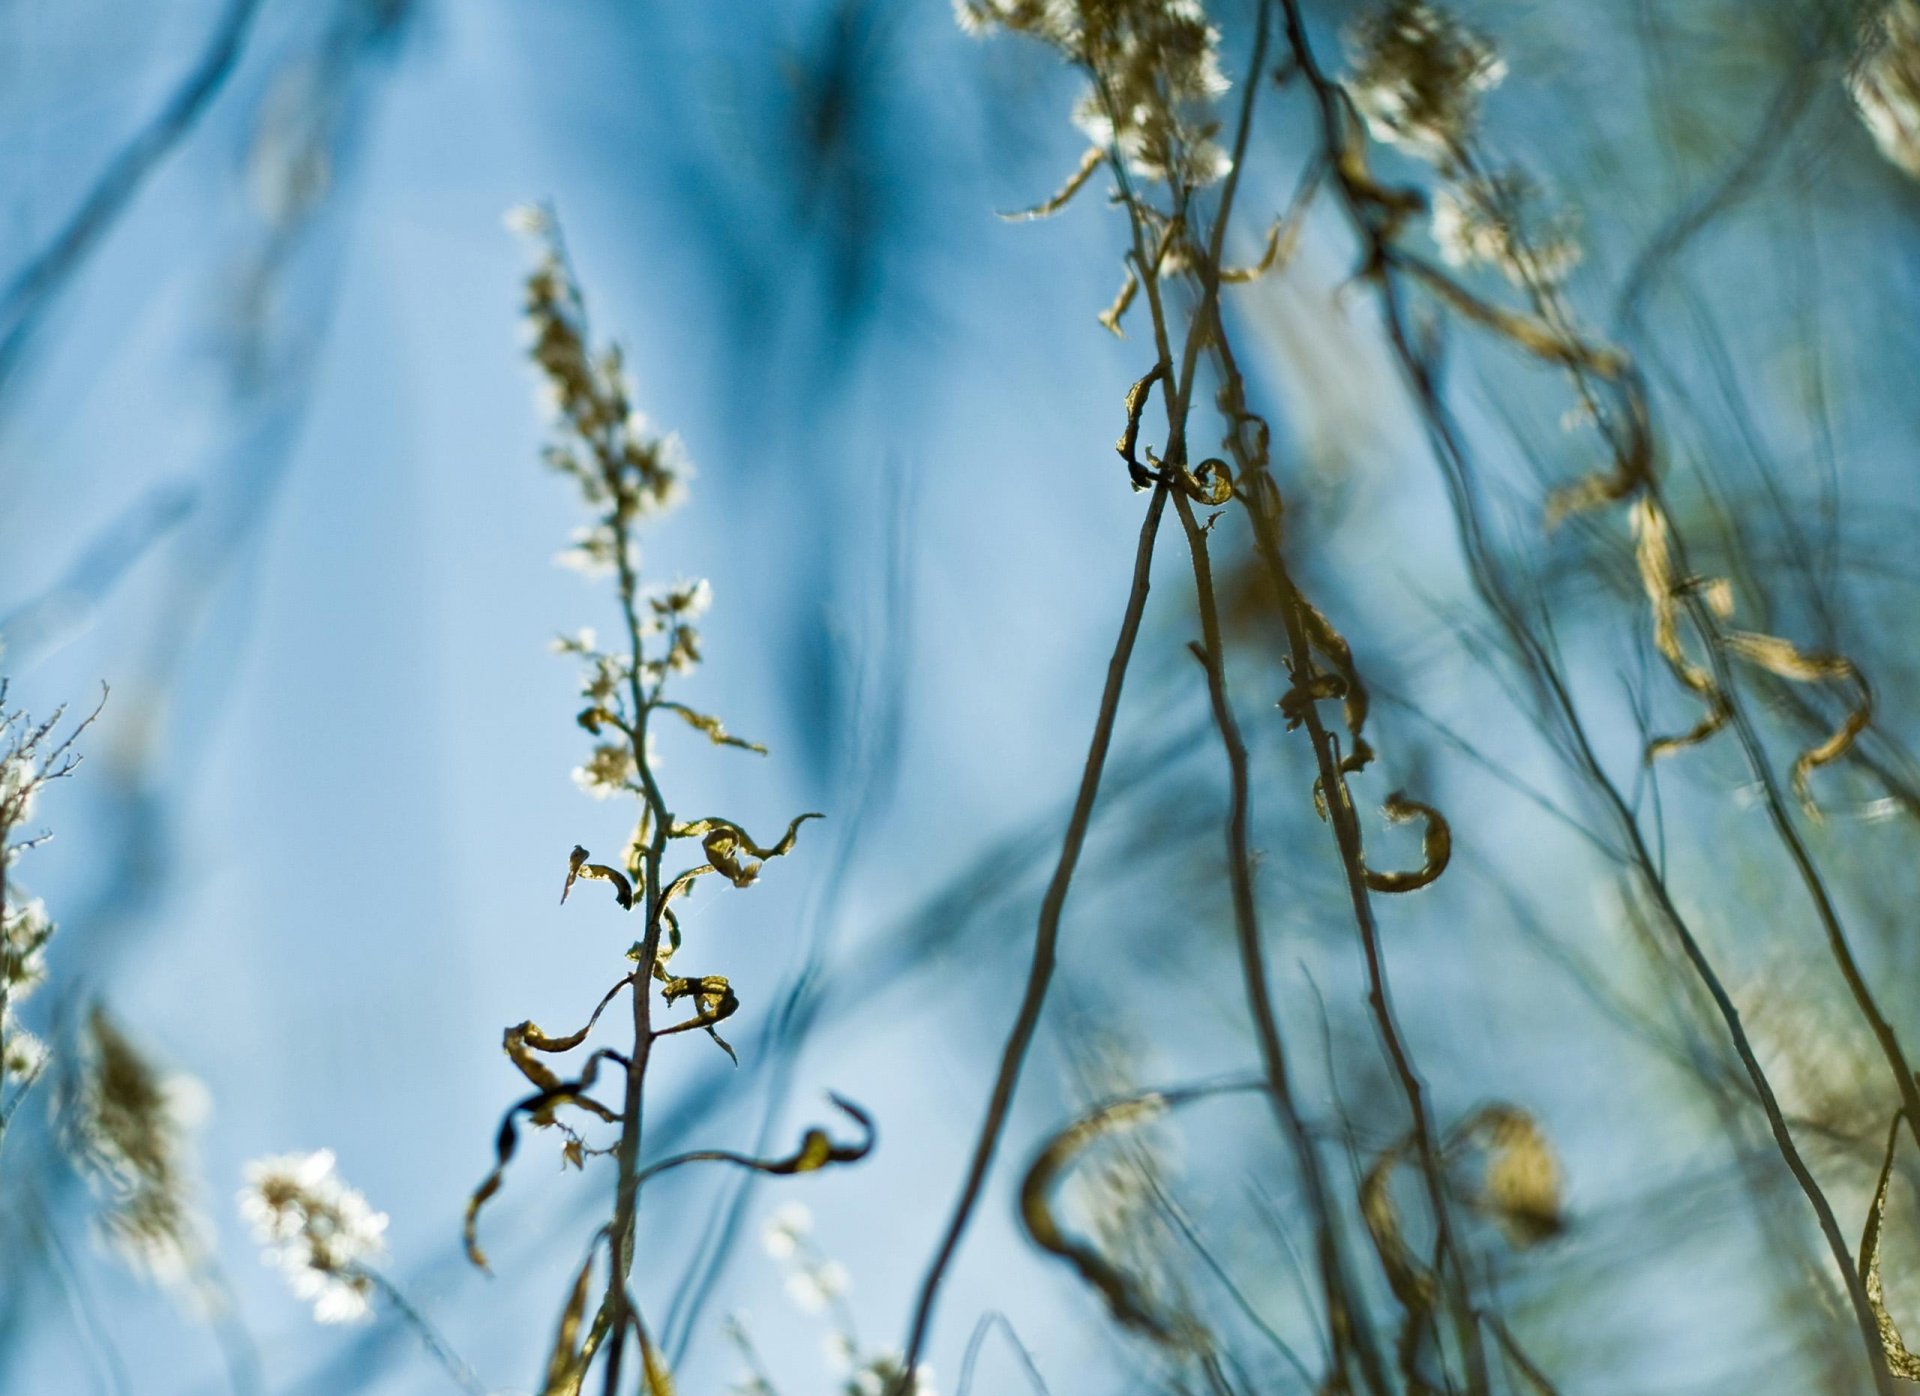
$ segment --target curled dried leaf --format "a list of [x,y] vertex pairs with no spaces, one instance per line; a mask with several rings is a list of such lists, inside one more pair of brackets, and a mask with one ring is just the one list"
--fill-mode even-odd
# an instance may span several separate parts
[[[1396,261],[1454,310],[1542,361],[1588,372],[1604,379],[1615,379],[1627,371],[1630,361],[1618,350],[1605,346],[1591,345],[1569,336],[1540,318],[1505,309],[1472,293],[1442,270],[1413,255],[1401,253]],[[1624,495],[1611,493],[1612,483],[1603,490],[1589,478],[1569,490],[1598,491],[1592,500],[1575,504],[1573,494],[1565,491],[1559,505],[1549,505],[1550,526],[1570,512]]]
[[1203,460],[1193,471],[1181,470],[1176,476],[1183,491],[1196,501],[1209,507],[1223,505],[1233,498],[1233,477],[1230,469],[1223,460],[1216,457]]
[[694,998],[698,1011],[695,1017],[657,1030],[655,1036],[662,1036],[703,1028],[737,1065],[737,1056],[730,1044],[715,1031],[715,1025],[725,1020],[738,1010],[739,1002],[726,977],[717,975],[681,977],[667,975],[656,959],[655,975],[662,983],[662,996],[669,1004],[684,998]]
[[533,1084],[543,1090],[554,1090],[559,1084],[557,1076],[533,1053],[563,1053],[577,1048],[587,1037],[604,1011],[623,990],[634,982],[631,974],[618,981],[603,997],[584,1026],[574,1033],[556,1037],[545,1034],[530,1020],[505,1029],[503,1036],[503,1048],[516,1067]]
[[1405,1239],[1391,1191],[1392,1175],[1413,1145],[1411,1133],[1380,1153],[1362,1176],[1358,1194],[1362,1216],[1393,1293],[1410,1314],[1431,1310],[1437,1289],[1433,1273],[1419,1261]]
[[1905,1120],[1904,1111],[1896,1114],[1890,1130],[1886,1154],[1864,1224],[1859,1257],[1859,1272],[1870,1309],[1874,1316],[1889,1368],[1895,1375],[1907,1380],[1920,1380],[1920,1358],[1907,1347],[1897,1326],[1886,1306],[1881,1270],[1880,1249],[1885,1210],[1895,1154]]
[[1098,317],[1098,322],[1118,338],[1125,338],[1120,322],[1137,295],[1139,283],[1136,273],[1129,268],[1119,291],[1112,302]]
[[[1304,595],[1294,593],[1310,646],[1333,669],[1333,673],[1294,674],[1294,684],[1278,702],[1291,730],[1305,720],[1308,705],[1329,697],[1343,700],[1343,719],[1349,735],[1350,749],[1338,764],[1342,774],[1355,774],[1370,764],[1375,753],[1362,734],[1370,708],[1370,698],[1356,668],[1349,645],[1331,623]],[[1326,814],[1324,793],[1317,778],[1314,787],[1315,804],[1324,820]]]
[[1636,540],[1636,560],[1644,591],[1652,608],[1654,644],[1677,679],[1706,704],[1707,711],[1691,730],[1678,736],[1658,738],[1649,744],[1645,758],[1650,761],[1676,750],[1703,742],[1724,727],[1732,711],[1709,670],[1688,658],[1679,638],[1679,598],[1689,586],[1711,587],[1710,583],[1675,578],[1667,518],[1657,503],[1650,498],[1642,498],[1633,506],[1632,517]]
[[687,870],[678,875],[667,887],[662,895],[661,904],[663,912],[675,900],[690,893],[693,885],[698,878],[719,872],[717,868],[709,862]]
[[1873,694],[1866,680],[1848,658],[1834,654],[1804,654],[1783,638],[1734,630],[1723,637],[1728,652],[1777,676],[1796,682],[1849,682],[1856,688],[1856,703],[1839,726],[1828,738],[1804,750],[1796,759],[1791,772],[1791,785],[1809,817],[1817,821],[1822,817],[1810,793],[1809,776],[1812,770],[1838,759],[1848,751],[1872,720]]
[[853,1143],[838,1143],[822,1128],[815,1126],[806,1131],[800,1144],[791,1155],[774,1159],[761,1159],[727,1150],[701,1150],[673,1156],[653,1164],[641,1171],[640,1178],[644,1181],[666,1171],[696,1162],[720,1162],[775,1176],[787,1176],[816,1171],[829,1166],[849,1164],[863,1160],[872,1152],[877,1140],[877,1132],[871,1116],[859,1106],[839,1094],[829,1093],[829,1101],[861,1127],[862,1137]]
[[1328,166],[1324,159],[1316,159],[1305,172],[1288,208],[1278,216],[1270,227],[1259,259],[1251,266],[1222,268],[1220,282],[1233,284],[1250,282],[1278,267],[1284,267],[1291,259],[1297,247],[1306,215],[1328,172]]
[[609,1049],[601,1049],[588,1058],[578,1078],[558,1082],[514,1103],[504,1116],[495,1140],[496,1165],[470,1196],[463,1223],[463,1243],[470,1262],[484,1271],[491,1268],[477,1241],[477,1221],[483,1207],[503,1185],[505,1171],[518,1147],[518,1117],[524,1114],[537,1124],[552,1122],[556,1109],[567,1104],[577,1105],[610,1122],[619,1122],[620,1115],[585,1094],[596,1083],[600,1062],[611,1059],[626,1067],[626,1058]]
[[767,755],[767,748],[763,745],[731,735],[718,718],[700,712],[677,702],[659,701],[655,706],[675,713],[691,726],[705,735],[715,744],[743,749],[763,755]]
[[743,888],[755,881],[765,860],[786,855],[794,847],[799,826],[807,820],[824,818],[822,814],[809,812],[794,818],[781,840],[769,846],[760,846],[738,825],[725,819],[709,818],[674,825],[670,831],[672,838],[700,837],[712,870],[724,876],[737,887]]
[[589,851],[583,846],[575,845],[569,856],[568,871],[560,903],[564,905],[571,890],[579,875],[580,870],[590,856]]
[[1422,842],[1423,865],[1413,872],[1377,872],[1369,868],[1365,869],[1365,878],[1368,888],[1381,893],[1404,893],[1424,888],[1439,878],[1449,863],[1452,851],[1450,828],[1444,817],[1432,806],[1409,798],[1397,790],[1389,796],[1383,806],[1384,815],[1391,823],[1400,823],[1419,818],[1426,822]]
[[1088,1284],[1099,1292],[1116,1321],[1163,1344],[1174,1347],[1181,1341],[1171,1321],[1154,1311],[1150,1301],[1136,1284],[1088,1243],[1065,1232],[1053,1214],[1052,1196],[1057,1182],[1087,1145],[1111,1130],[1133,1126],[1161,1117],[1169,1107],[1166,1097],[1156,1092],[1105,1105],[1080,1118],[1052,1138],[1028,1169],[1020,1191],[1021,1215],[1027,1232],[1036,1245],[1068,1262]]
[[592,705],[582,710],[576,717],[577,724],[591,734],[599,736],[604,726],[611,725],[625,729],[619,718],[609,709],[600,705]]
[[998,214],[1001,219],[1012,222],[1029,221],[1048,217],[1062,210],[1089,180],[1106,158],[1102,147],[1092,146],[1083,155],[1076,169],[1057,192],[1041,204],[1016,212]]
[[1116,451],[1127,464],[1131,480],[1136,489],[1149,488],[1154,482],[1154,476],[1137,458],[1137,445],[1142,415],[1153,385],[1164,378],[1167,372],[1165,363],[1157,363],[1129,388],[1124,400],[1126,419],[1124,431],[1116,443]]
[[608,881],[613,884],[619,905],[624,909],[631,909],[633,904],[633,886],[626,873],[607,865],[586,862],[590,853],[582,846],[576,845],[570,854],[568,872],[561,900],[563,904],[577,879]]
[[1619,424],[1609,434],[1615,457],[1611,468],[1595,472],[1551,493],[1546,504],[1545,525],[1549,533],[1570,515],[1625,500],[1652,480],[1654,471],[1652,430],[1644,395],[1635,370],[1627,362],[1614,380],[1614,389],[1620,400]]
[[1563,1232],[1563,1180],[1558,1160],[1543,1130],[1529,1112],[1503,1103],[1484,1108],[1464,1122],[1456,1132],[1456,1143],[1477,1142],[1484,1152],[1484,1167],[1478,1203],[1496,1222],[1515,1247],[1531,1247]]
[[582,1360],[580,1339],[589,1294],[594,1255],[590,1253],[578,1274],[562,1314],[551,1350],[541,1396],[578,1396],[587,1364]]

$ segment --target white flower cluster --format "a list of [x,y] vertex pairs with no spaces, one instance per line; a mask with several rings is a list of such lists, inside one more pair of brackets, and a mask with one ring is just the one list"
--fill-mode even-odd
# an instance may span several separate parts
[[1229,88],[1218,64],[1219,35],[1196,0],[956,0],[956,14],[963,28],[977,35],[999,27],[1045,41],[1088,72],[1094,85],[1076,106],[1073,119],[1099,147],[1115,147],[1136,174],[1197,187],[1222,178],[1231,163],[1213,138],[1219,125],[1208,118],[1212,103]]
[[1358,22],[1348,34],[1352,74],[1346,86],[1374,138],[1441,165],[1450,165],[1476,124],[1480,97],[1503,81],[1507,67],[1494,48],[1437,7],[1420,0],[1396,0]]
[[333,1151],[323,1149],[316,1152],[263,1158],[247,1166],[247,1186],[238,1197],[241,1215],[252,1225],[256,1241],[265,1248],[265,1260],[285,1270],[296,1297],[313,1303],[319,1322],[349,1322],[367,1316],[374,1281],[363,1265],[383,1253],[387,1216],[371,1210],[363,1196],[337,1177]]
[[1347,35],[1352,72],[1345,85],[1373,137],[1432,164],[1444,182],[1433,193],[1430,233],[1444,261],[1456,267],[1490,266],[1516,286],[1544,292],[1563,283],[1582,259],[1576,220],[1570,212],[1542,208],[1539,188],[1518,168],[1486,170],[1483,158],[1468,155],[1475,138],[1481,98],[1504,80],[1507,66],[1493,45],[1426,0],[1393,0],[1356,23]]
[[[823,1347],[829,1363],[842,1375],[841,1396],[887,1396],[898,1389],[910,1396],[936,1396],[931,1367],[918,1365],[911,1381],[902,1384],[903,1366],[898,1352],[864,1352],[851,1327],[851,1319],[843,1302],[852,1285],[845,1267],[823,1255],[812,1242],[813,1217],[806,1205],[795,1202],[783,1205],[768,1217],[762,1231],[763,1246],[770,1256],[789,1265],[785,1288],[793,1302],[807,1314],[838,1310],[837,1325],[825,1335]],[[735,1388],[743,1396],[754,1391],[751,1383]]]
[[1872,21],[1849,75],[1848,88],[1861,117],[1884,157],[1910,175],[1920,179],[1920,0],[1891,0]]
[[[631,406],[635,390],[617,345],[595,354],[588,344],[582,299],[567,264],[555,222],[545,210],[527,206],[508,213],[507,226],[537,242],[542,254],[526,284],[525,316],[530,355],[540,372],[539,397],[554,423],[554,435],[542,453],[548,466],[574,479],[585,501],[604,516],[596,526],[579,532],[561,559],[565,565],[596,573],[616,570],[621,564],[619,540],[635,521],[665,512],[681,502],[694,472],[676,435],[655,436],[646,418]],[[626,565],[637,568],[637,560],[629,555]]]
[[1516,169],[1483,178],[1473,176],[1436,190],[1432,205],[1431,234],[1444,260],[1455,267],[1487,266],[1497,270],[1516,286],[1561,284],[1581,260],[1582,248],[1575,235],[1576,221],[1569,212],[1539,213],[1539,191],[1531,179]]
[[31,815],[42,787],[71,773],[80,762],[73,750],[76,740],[94,720],[90,715],[61,737],[59,729],[65,709],[59,709],[47,720],[36,723],[23,710],[5,708],[9,681],[0,675],[0,876],[0,986],[0,1089],[11,1079],[16,1089],[9,1099],[0,1096],[0,1132],[23,1092],[43,1071],[49,1052],[42,1041],[17,1023],[16,1006],[46,979],[45,947],[55,928],[40,901],[26,897],[10,871],[22,855],[42,842],[46,836],[15,838],[15,833]]
[[24,822],[30,817],[40,782],[40,771],[30,751],[22,750],[0,754],[0,811],[7,826],[15,826]]
[[628,793],[636,787],[639,778],[631,744],[619,739],[596,744],[586,762],[572,771],[572,779],[581,790],[596,799],[608,799]]
[[795,1202],[783,1205],[768,1220],[763,1230],[763,1247],[772,1258],[790,1262],[791,1268],[785,1283],[789,1298],[806,1313],[821,1313],[845,1297],[852,1284],[844,1266],[821,1255],[810,1243],[813,1221],[811,1211],[803,1204]]
[[0,1081],[28,1082],[39,1075],[49,1056],[44,1042],[17,1022],[17,1005],[39,987],[46,977],[45,948],[55,929],[40,899],[23,897],[15,884],[8,882],[0,909],[0,976],[6,987],[6,1011],[0,1018]]

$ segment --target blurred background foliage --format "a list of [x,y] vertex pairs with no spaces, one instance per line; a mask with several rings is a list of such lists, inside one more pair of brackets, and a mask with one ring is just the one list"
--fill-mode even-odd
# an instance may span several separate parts
[[[91,1239],[92,1198],[37,1100],[10,1131],[0,1194],[0,1390],[122,1393],[430,1391],[445,1383],[400,1324],[319,1329],[262,1265],[230,1202],[249,1157],[328,1146],[390,1224],[391,1274],[495,1390],[529,1390],[605,1189],[533,1139],[490,1220],[491,1280],[459,1255],[459,1218],[514,1084],[493,1047],[504,1024],[576,1020],[626,942],[610,904],[552,905],[567,848],[626,836],[567,779],[582,752],[553,632],[607,621],[604,596],[548,564],[574,520],[547,478],[516,322],[523,260],[500,215],[530,197],[559,205],[603,335],[622,341],[648,416],[681,432],[702,472],[695,501],[650,548],[650,571],[710,576],[718,600],[700,692],[773,760],[667,745],[674,783],[760,827],[818,808],[829,822],[750,899],[701,908],[742,999],[736,1071],[718,1052],[679,1052],[652,1083],[657,1148],[783,1144],[838,1089],[879,1120],[880,1148],[860,1167],[757,1184],[685,1169],[648,1192],[636,1284],[689,1391],[742,1380],[742,1330],[780,1392],[839,1389],[829,1334],[894,1342],[963,1171],[1084,752],[1141,510],[1109,448],[1148,348],[1095,322],[1120,282],[1125,226],[1095,189],[1038,226],[993,217],[1041,201],[1074,165],[1073,76],[1041,45],[964,36],[938,2],[740,0],[733,4],[11,0],[0,6],[0,664],[35,711],[112,686],[80,775],[48,793],[31,881],[62,923],[32,1025],[60,1051],[100,1001],[154,1058],[206,1087],[197,1169],[234,1313],[220,1325],[128,1272]],[[1480,1281],[1562,1392],[1868,1390],[1837,1284],[1730,1050],[1476,595],[1420,418],[1395,372],[1345,224],[1323,196],[1286,268],[1227,295],[1227,315],[1256,406],[1272,422],[1291,562],[1371,681],[1379,763],[1357,795],[1384,866],[1413,866],[1418,834],[1376,822],[1370,806],[1400,786],[1447,811],[1455,862],[1436,886],[1380,910],[1397,1007],[1442,1122],[1506,1101],[1537,1123],[1563,1178],[1558,1234],[1524,1247],[1471,1220]],[[1814,775],[1826,819],[1802,827],[1895,1028],[1914,1034],[1919,770],[1912,753],[1918,185],[1877,151],[1846,90],[1864,13],[1826,0],[1643,0],[1612,6],[1462,1],[1460,16],[1500,45],[1509,76],[1484,102],[1483,134],[1574,219],[1583,259],[1564,289],[1582,324],[1637,356],[1658,418],[1669,507],[1701,573],[1732,579],[1742,625],[1850,657],[1875,685],[1875,723],[1853,756]],[[1729,987],[1821,1183],[1856,1236],[1897,1106],[1731,737],[1646,767],[1643,744],[1697,716],[1654,652],[1624,519],[1604,512],[1543,528],[1543,496],[1596,465],[1560,375],[1423,310],[1452,414],[1474,450],[1488,549],[1551,635],[1597,748]],[[1095,1099],[1248,1070],[1256,1051],[1242,1004],[1221,843],[1227,781],[1189,641],[1199,635],[1179,541],[1169,531],[1087,856],[1066,915],[1061,976],[981,1215],[945,1292],[928,1358],[949,1391],[986,1316],[1002,1315],[1053,1392],[1200,1388],[1195,1372],[1111,1326],[1094,1294],[1019,1234],[1014,1183],[1040,1145]],[[1323,1324],[1293,1172],[1257,1105],[1231,1095],[1191,1107],[1088,1164],[1065,1213],[1210,1332],[1229,1390],[1310,1390]],[[1230,514],[1213,535],[1254,782],[1257,867],[1276,995],[1306,1113],[1350,1208],[1365,1167],[1404,1132],[1304,748],[1273,707],[1287,686],[1246,527]],[[1308,102],[1289,88],[1258,109],[1229,253],[1246,262],[1316,149]],[[824,1319],[784,1294],[797,1263],[762,1253],[763,1218],[796,1198],[851,1287]],[[1839,717],[1831,694],[1763,677],[1749,692],[1777,767]],[[1909,1153],[1897,1161],[1884,1269],[1895,1314],[1919,1304]],[[998,1328],[973,1354],[975,1391],[1025,1390],[1026,1361]],[[1217,0],[1226,72],[1243,74],[1254,5]],[[1314,40],[1336,73],[1353,7],[1309,4]],[[1383,150],[1381,176],[1422,184],[1421,167]]]

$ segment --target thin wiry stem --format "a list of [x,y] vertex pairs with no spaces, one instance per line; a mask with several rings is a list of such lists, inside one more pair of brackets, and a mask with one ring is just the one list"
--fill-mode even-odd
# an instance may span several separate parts
[[628,1317],[626,1281],[633,1263],[643,1127],[644,1079],[656,1035],[652,1023],[652,987],[662,930],[662,861],[672,819],[647,756],[647,727],[651,706],[642,679],[643,632],[637,579],[632,565],[627,526],[622,518],[616,524],[620,608],[632,659],[626,681],[634,715],[629,738],[652,824],[643,864],[645,930],[634,975],[633,1012],[634,1044],[627,1064],[621,1134],[618,1143],[616,1205],[608,1242],[611,1261],[605,1305],[613,1338],[604,1369],[605,1396],[617,1396]]
[[1026,986],[1014,1023],[1005,1042],[993,1089],[957,1201],[919,1290],[902,1364],[902,1384],[911,1380],[927,1336],[939,1290],[977,1204],[1006,1123],[1017,1082],[1037,1028],[1054,971],[1062,914],[1091,820],[1114,731],[1124,679],[1132,657],[1149,590],[1153,549],[1169,491],[1164,480],[1153,489],[1139,534],[1129,596],[1103,688],[1100,706],[1077,794],[1055,870],[1042,901]]
[[[1834,901],[1788,809],[1757,732],[1733,682],[1723,645],[1716,643],[1710,646],[1717,678],[1729,708],[1729,720],[1737,736],[1751,774],[1759,784],[1770,821],[1795,868],[1827,938],[1829,948],[1861,1016],[1869,1026],[1899,1091],[1910,1131],[1920,1145],[1920,1085],[1894,1029],[1880,1007],[1854,955]],[[1710,612],[1694,598],[1690,605],[1696,624],[1715,624]]]
[[474,1396],[488,1396],[490,1389],[476,1374],[473,1369],[454,1349],[442,1333],[407,1297],[399,1288],[382,1273],[369,1267],[355,1266],[352,1273],[366,1277],[385,1297],[389,1304],[415,1333],[423,1345],[457,1386]]
[[1490,561],[1465,477],[1465,455],[1439,399],[1429,370],[1413,348],[1392,269],[1392,248],[1378,213],[1352,185],[1338,159],[1345,144],[1343,94],[1320,67],[1307,35],[1298,0],[1282,0],[1294,62],[1310,84],[1319,116],[1321,143],[1335,162],[1337,188],[1351,227],[1363,243],[1395,360],[1414,397],[1452,497],[1456,523],[1474,584],[1516,649],[1565,742],[1563,751],[1596,791],[1615,820],[1640,879],[1695,974],[1709,994],[1764,1111],[1777,1148],[1812,1209],[1833,1261],[1844,1276],[1878,1393],[1891,1396],[1894,1389],[1872,1309],[1830,1204],[1801,1154],[1728,991],[1674,901],[1629,805],[1594,753],[1557,664],[1507,594]]
[[991,1309],[979,1320],[964,1352],[955,1396],[969,1396],[976,1364],[987,1336],[996,1325],[1005,1333],[1018,1358],[1029,1383],[1040,1396],[1050,1396],[1049,1390],[1029,1351],[1005,1314]]
[[1332,1223],[1334,1212],[1320,1159],[1294,1098],[1285,1052],[1272,1001],[1252,874],[1252,853],[1248,832],[1250,796],[1247,752],[1227,693],[1222,636],[1206,536],[1184,494],[1176,494],[1175,505],[1188,541],[1202,626],[1201,658],[1217,728],[1228,758],[1231,792],[1226,831],[1230,883],[1243,979],[1268,1086],[1267,1095],[1293,1151],[1314,1224],[1317,1258],[1327,1295],[1336,1363],[1352,1337],[1369,1390],[1391,1390],[1364,1306],[1353,1301],[1354,1291]]

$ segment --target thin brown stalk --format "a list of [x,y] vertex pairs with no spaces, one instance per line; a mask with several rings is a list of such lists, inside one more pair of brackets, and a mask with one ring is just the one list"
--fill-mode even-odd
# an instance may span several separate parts
[[1250,785],[1248,755],[1228,693],[1224,669],[1224,649],[1206,535],[1184,494],[1175,494],[1175,505],[1188,541],[1204,638],[1196,652],[1205,669],[1210,701],[1229,767],[1231,792],[1226,830],[1229,876],[1242,973],[1268,1088],[1266,1093],[1292,1149],[1314,1223],[1317,1257],[1327,1294],[1333,1351],[1338,1359],[1352,1334],[1368,1388],[1381,1392],[1391,1390],[1364,1306],[1353,1301],[1353,1287],[1331,1223],[1334,1212],[1321,1163],[1294,1096],[1284,1047],[1272,1001],[1252,874],[1252,853],[1249,836]]
[[1021,1004],[1002,1051],[1000,1065],[959,1196],[919,1290],[901,1369],[909,1381],[925,1342],[939,1290],[977,1204],[1008,1118],[1014,1091],[1040,1019],[1056,963],[1060,921],[1090,823],[1114,731],[1124,679],[1131,660],[1150,587],[1152,553],[1169,491],[1164,481],[1153,489],[1139,535],[1129,596],[1108,668],[1097,718],[1074,805],[1055,870],[1041,904],[1033,952]]
[[1344,147],[1342,93],[1317,63],[1297,0],[1282,0],[1287,34],[1296,64],[1309,83],[1319,113],[1321,142],[1334,161],[1337,189],[1350,224],[1364,246],[1395,360],[1414,397],[1453,498],[1455,517],[1475,585],[1514,645],[1566,742],[1566,754],[1599,795],[1618,825],[1638,875],[1695,974],[1712,999],[1768,1121],[1777,1148],[1812,1209],[1832,1259],[1844,1277],[1878,1393],[1891,1396],[1894,1389],[1872,1310],[1831,1206],[1801,1154],[1727,990],[1673,899],[1629,805],[1594,753],[1556,663],[1513,604],[1492,569],[1466,483],[1464,453],[1440,404],[1429,372],[1413,347],[1391,268],[1392,248],[1377,210],[1353,184],[1338,157]]

